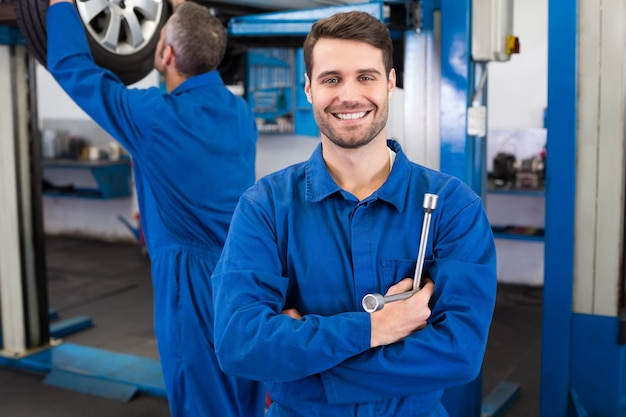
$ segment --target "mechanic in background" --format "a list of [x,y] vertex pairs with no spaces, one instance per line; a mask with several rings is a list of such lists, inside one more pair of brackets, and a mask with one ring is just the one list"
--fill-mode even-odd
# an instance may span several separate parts
[[91,56],[81,21],[72,0],[51,0],[47,16],[48,40],[48,70],[74,101],[132,155],[141,220],[151,261],[154,292],[154,325],[172,417],[261,417],[264,413],[265,390],[259,383],[227,376],[220,370],[214,353],[212,292],[210,278],[223,246],[233,211],[241,193],[254,183],[257,131],[253,114],[245,101],[228,91],[216,69],[225,53],[227,39],[224,25],[206,8],[190,1],[178,5],[162,30],[154,59],[154,65],[164,79],[167,94],[162,94],[159,88],[129,89],[111,72],[96,65]]

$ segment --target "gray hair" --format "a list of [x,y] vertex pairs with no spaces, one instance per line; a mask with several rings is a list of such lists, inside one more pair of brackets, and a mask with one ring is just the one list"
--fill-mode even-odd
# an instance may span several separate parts
[[165,44],[171,46],[175,54],[177,70],[182,75],[190,77],[214,70],[218,67],[224,56],[227,44],[227,36],[225,27],[218,18],[214,16],[208,8],[191,1],[186,1],[177,6],[165,26]]

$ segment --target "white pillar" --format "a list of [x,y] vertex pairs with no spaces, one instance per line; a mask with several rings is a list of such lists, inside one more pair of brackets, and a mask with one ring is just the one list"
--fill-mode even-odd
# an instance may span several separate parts
[[404,152],[410,160],[436,170],[440,169],[440,95],[441,87],[440,42],[439,42],[440,24],[439,13],[434,18],[434,31],[425,31],[418,33],[412,31],[405,33],[404,66],[403,111],[403,128],[400,134],[395,135],[403,147]]
[[47,300],[43,244],[37,245],[36,240],[43,240],[41,223],[37,220],[41,214],[36,203],[41,197],[40,175],[37,171],[39,154],[38,137],[36,122],[36,111],[30,108],[34,95],[29,94],[34,90],[34,72],[24,46],[18,45],[0,45],[0,305],[2,344],[1,354],[12,357],[22,356],[49,343]]
[[[574,287],[573,312],[617,317],[624,250],[624,203],[625,183],[624,179],[625,127],[625,99],[626,49],[623,42],[626,37],[626,1],[579,0],[579,48],[578,63],[579,79],[576,184]],[[559,157],[559,155],[548,155],[548,160]]]

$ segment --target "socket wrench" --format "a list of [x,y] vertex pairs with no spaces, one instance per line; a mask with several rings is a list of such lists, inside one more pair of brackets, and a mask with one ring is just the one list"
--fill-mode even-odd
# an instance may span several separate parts
[[413,290],[402,293],[388,296],[384,296],[378,293],[374,293],[366,294],[362,300],[362,307],[366,312],[371,313],[382,309],[386,303],[401,300],[407,299],[418,291],[420,287],[426,248],[427,245],[432,213],[437,207],[438,195],[434,194],[426,193],[424,195],[423,205],[425,212],[420,239],[416,268],[414,274]]

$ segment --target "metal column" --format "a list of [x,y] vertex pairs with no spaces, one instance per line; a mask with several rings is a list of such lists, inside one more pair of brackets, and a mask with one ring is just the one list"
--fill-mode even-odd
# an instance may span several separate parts
[[626,49],[623,42],[626,32],[623,22],[626,17],[626,2],[549,0],[548,114],[547,164],[544,317],[542,337],[541,416],[621,416],[626,414],[626,347],[624,338],[626,327],[621,317],[624,307],[624,201],[626,190],[624,166],[626,159],[624,140],[626,136]]
[[[1,354],[10,357],[20,357],[49,344],[49,329],[42,218],[41,187],[41,176],[39,167],[40,145],[34,102],[35,98],[35,86],[34,63],[29,58],[23,44],[6,42],[6,35],[3,39],[7,45],[0,45],[0,196],[0,234],[2,238],[0,248],[0,307],[1,323],[0,330]],[[5,35],[13,29],[0,27]]]
[[404,126],[402,137],[397,138],[401,144],[405,153],[410,160],[436,170],[440,169],[440,126],[441,64],[441,13],[437,10],[430,10],[427,21],[428,27],[418,32],[414,30],[405,32],[404,39],[405,44],[404,53],[404,93],[403,98]]

